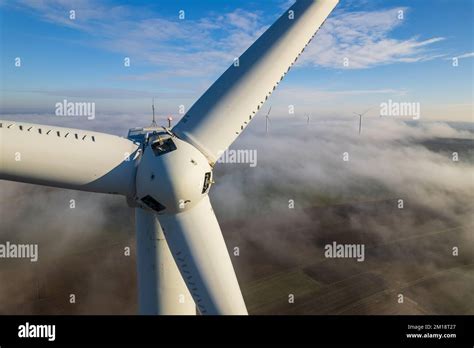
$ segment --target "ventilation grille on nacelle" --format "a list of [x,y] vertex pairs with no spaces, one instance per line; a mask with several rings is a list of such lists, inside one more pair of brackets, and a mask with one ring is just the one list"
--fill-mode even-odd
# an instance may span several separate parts
[[149,207],[155,211],[160,212],[166,209],[166,207],[161,204],[152,197],[149,195],[148,195],[144,197],[140,200],[144,203]]

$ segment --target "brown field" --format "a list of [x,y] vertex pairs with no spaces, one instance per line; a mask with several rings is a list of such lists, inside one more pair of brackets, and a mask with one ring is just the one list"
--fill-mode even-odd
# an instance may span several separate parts
[[[382,221],[403,221],[404,211],[394,208],[394,200],[335,205],[306,209],[306,213],[314,214],[314,222],[278,221],[278,217],[272,217],[272,225],[288,231],[289,237],[285,243],[290,258],[281,258],[274,250],[265,248],[265,244],[245,242],[239,238],[244,228],[246,234],[260,233],[269,217],[255,218],[250,225],[240,221],[224,222],[222,226],[230,250],[235,245],[241,245],[241,254],[233,260],[250,314],[474,314],[474,263],[471,255],[451,256],[451,245],[473,245],[472,234],[462,232],[469,226],[441,226],[436,230],[432,230],[429,213],[419,209],[416,231],[387,226],[401,233],[393,233],[390,240],[378,240],[377,233],[366,226],[348,229],[345,220],[356,213],[363,221],[364,215],[376,216]],[[133,236],[120,232],[113,241],[101,240],[102,247],[96,248],[97,240],[84,241],[79,245],[80,251],[61,256],[41,257],[37,264],[25,260],[4,260],[0,269],[0,314],[134,314],[136,310],[136,277]],[[323,245],[333,240],[364,243],[366,247],[366,260],[362,263],[352,259],[326,259],[323,254]],[[295,226],[309,238],[291,238],[291,226]],[[127,257],[122,254],[124,246],[131,246],[132,255]],[[68,301],[70,293],[76,294],[76,303],[71,305]],[[405,301],[401,305],[397,301],[397,294],[403,294]],[[288,303],[288,294],[294,294],[294,303]],[[425,252],[422,246],[426,244],[432,246]],[[400,259],[400,253],[409,256]]]

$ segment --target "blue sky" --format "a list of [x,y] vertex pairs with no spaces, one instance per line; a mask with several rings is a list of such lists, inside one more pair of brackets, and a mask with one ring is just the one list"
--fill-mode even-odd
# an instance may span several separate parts
[[[1,31],[1,118],[38,114],[46,117],[54,115],[54,104],[65,99],[72,101],[95,101],[97,114],[149,114],[151,97],[155,97],[160,115],[178,113],[179,104],[189,108],[205,89],[294,1],[284,0],[260,1],[181,0],[177,1],[135,2],[82,0],[76,1],[51,0],[35,1],[23,0],[18,2],[0,1]],[[337,117],[371,107],[376,115],[379,104],[388,100],[421,103],[422,119],[472,121],[473,79],[473,0],[432,0],[356,1],[342,0],[298,63],[269,100],[276,116],[286,117],[288,105],[294,105],[297,113],[311,112],[316,117]],[[21,67],[15,67],[15,57],[21,57]],[[124,67],[125,57],[130,57],[131,67]],[[457,67],[453,67],[452,57],[459,57]],[[69,19],[70,9],[75,11],[76,19]],[[185,19],[179,19],[179,10],[184,10]]]

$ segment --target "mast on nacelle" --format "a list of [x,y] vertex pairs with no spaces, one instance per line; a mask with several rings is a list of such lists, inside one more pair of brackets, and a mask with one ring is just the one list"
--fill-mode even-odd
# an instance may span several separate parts
[[152,120],[151,127],[157,127],[157,124],[155,120],[155,113],[154,98],[152,100]]

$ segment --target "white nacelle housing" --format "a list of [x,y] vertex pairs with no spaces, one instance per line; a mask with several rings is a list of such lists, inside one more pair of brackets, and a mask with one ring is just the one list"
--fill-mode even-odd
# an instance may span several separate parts
[[196,205],[208,192],[212,178],[212,169],[204,155],[193,146],[186,142],[170,135],[161,133],[149,139],[137,170],[136,183],[136,195],[137,200],[160,214],[173,214],[185,211]]

